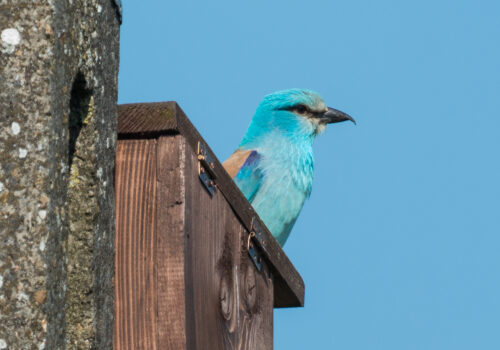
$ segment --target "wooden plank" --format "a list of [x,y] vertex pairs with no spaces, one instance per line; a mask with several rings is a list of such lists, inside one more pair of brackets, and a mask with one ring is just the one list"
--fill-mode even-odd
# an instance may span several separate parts
[[186,195],[186,281],[193,284],[185,288],[191,292],[187,296],[187,304],[192,306],[187,315],[187,331],[190,336],[188,349],[256,349],[260,350],[273,349],[273,283],[269,269],[264,262],[262,273],[258,272],[249,257],[246,248],[246,241],[248,234],[224,196],[220,192],[211,197],[202,185],[198,177],[198,162],[196,153],[188,147],[186,153],[185,181]]
[[122,135],[155,135],[168,133],[177,131],[176,102],[166,102],[164,103],[151,103],[131,104],[119,105],[118,107],[120,116],[118,120],[118,132]]
[[185,260],[184,256],[185,248],[185,179],[184,175],[185,161],[185,143],[182,135],[167,137],[160,137],[158,141],[158,155],[157,159],[158,181],[158,190],[157,203],[158,213],[157,230],[158,234],[156,242],[158,288],[157,293],[158,344],[160,349],[182,350],[187,348],[186,336],[185,269]]
[[170,135],[156,139],[118,140],[115,181],[117,217],[116,250],[116,272],[115,349],[204,349],[272,349],[273,325],[274,275],[266,262],[259,273],[249,258],[246,246],[248,232],[221,191],[210,197],[199,180],[197,155],[183,135]]
[[[118,106],[119,117],[118,122],[118,132],[120,138],[140,137],[155,137],[159,135],[166,135],[180,133],[186,138],[186,142],[192,150],[196,151],[198,141],[204,141],[196,129],[185,115],[181,108],[174,102],[163,102],[161,103],[148,103],[125,105]],[[275,282],[274,307],[304,306],[305,286],[303,280],[277,242],[272,236],[263,223],[261,223],[266,235],[265,245],[261,247],[273,273],[276,277]],[[217,159],[214,161],[215,171],[218,175],[217,184],[220,192],[224,195],[247,230],[251,230],[251,223],[253,218],[258,216]],[[214,155],[209,146],[207,145],[210,152]]]
[[115,177],[116,215],[116,244],[115,267],[115,331],[114,348],[118,350],[137,349],[157,349],[156,334],[156,320],[155,300],[156,280],[154,276],[155,252],[153,241],[155,234],[156,208],[155,196],[156,186],[156,140],[120,140],[117,146]]
[[222,253],[222,244],[225,235],[224,218],[225,213],[221,210],[222,200],[221,196],[210,197],[205,190],[200,190],[201,185],[198,175],[198,162],[192,149],[188,146],[186,152],[185,163],[186,201],[186,210],[185,214],[186,220],[186,260],[187,288],[189,292],[186,296],[189,307],[187,323],[187,331],[190,336],[188,343],[188,349],[225,349],[222,334],[222,329],[220,321],[219,296],[220,271],[217,265]]

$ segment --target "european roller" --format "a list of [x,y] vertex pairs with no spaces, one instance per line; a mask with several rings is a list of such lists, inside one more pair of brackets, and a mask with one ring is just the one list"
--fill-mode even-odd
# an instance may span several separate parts
[[227,171],[281,246],[284,245],[301,210],[305,201],[310,195],[312,186],[314,165],[313,152],[313,140],[325,130],[327,124],[349,120],[355,123],[354,119],[344,112],[328,107],[320,96],[311,90],[289,89],[267,95],[258,106],[247,131],[238,148],[223,164]]

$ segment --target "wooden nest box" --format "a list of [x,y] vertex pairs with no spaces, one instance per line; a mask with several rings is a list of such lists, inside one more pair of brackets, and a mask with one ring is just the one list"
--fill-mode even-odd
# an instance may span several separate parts
[[116,205],[115,349],[147,350],[267,349],[273,348],[273,308],[304,306],[304,282],[275,239],[271,235],[198,132],[175,102],[122,105],[118,107],[118,138],[115,177]]

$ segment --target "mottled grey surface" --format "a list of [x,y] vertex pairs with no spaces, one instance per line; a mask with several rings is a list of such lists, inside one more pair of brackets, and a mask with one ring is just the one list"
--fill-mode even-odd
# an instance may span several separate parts
[[107,0],[28,0],[0,0],[0,280],[0,349],[112,349],[113,333],[114,212],[113,173],[116,136],[116,111],[119,35],[119,25],[114,2]]

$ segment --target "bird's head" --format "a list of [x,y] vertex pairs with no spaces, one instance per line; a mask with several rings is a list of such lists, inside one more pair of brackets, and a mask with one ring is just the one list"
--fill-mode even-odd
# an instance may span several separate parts
[[355,121],[352,117],[345,113],[327,106],[321,97],[315,91],[300,89],[289,89],[272,93],[264,97],[259,105],[248,130],[243,143],[249,142],[269,132],[278,132],[292,138],[303,138],[312,140],[317,135],[321,133],[325,130],[327,124],[340,122],[349,120],[355,123]]

